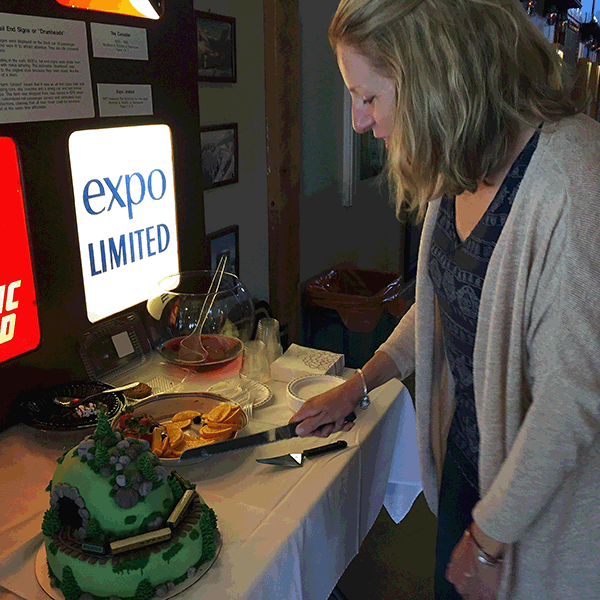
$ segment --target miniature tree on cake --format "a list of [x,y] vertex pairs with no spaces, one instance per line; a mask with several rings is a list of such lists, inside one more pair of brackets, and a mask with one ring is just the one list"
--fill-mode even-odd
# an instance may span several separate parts
[[138,467],[140,472],[145,479],[155,484],[159,482],[159,478],[150,460],[147,455],[141,455],[138,460]]
[[111,426],[105,411],[101,409],[98,414],[98,421],[95,433],[93,437],[97,444],[106,447],[105,440],[109,442],[108,446],[114,446],[118,441],[117,437]]
[[133,600],[151,600],[155,594],[155,591],[153,587],[147,579],[140,582],[136,590]]
[[201,560],[204,562],[212,559],[216,551],[212,521],[213,520],[209,512],[205,510],[203,510],[200,520],[200,529],[202,536],[202,555]]
[[86,532],[86,538],[92,540],[96,542],[104,542],[104,533],[97,519],[93,517],[90,517]]
[[101,439],[96,446],[96,451],[90,465],[93,470],[97,473],[101,468],[109,463],[110,457],[108,449]]
[[48,537],[52,537],[58,533],[62,526],[58,512],[57,508],[54,506],[52,506],[44,513],[42,525],[42,531],[44,535]]
[[176,477],[172,476],[168,478],[168,483],[172,491],[174,497],[177,502],[183,496],[184,492],[183,488],[180,482]]
[[82,591],[75,578],[72,569],[68,566],[64,566],[62,573],[62,579],[60,588],[65,597],[66,600],[78,600],[82,594]]

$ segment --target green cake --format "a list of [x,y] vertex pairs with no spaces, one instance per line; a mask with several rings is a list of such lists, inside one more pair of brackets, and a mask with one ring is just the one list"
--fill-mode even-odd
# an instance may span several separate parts
[[191,483],[174,472],[169,473],[151,451],[146,440],[127,438],[112,430],[105,415],[100,413],[96,432],[62,455],[47,490],[50,494],[50,508],[45,512],[42,526],[50,581],[60,589],[67,600],[117,599],[149,600],[155,597],[164,598],[177,591],[177,586],[197,577],[215,556],[217,535],[216,517],[213,510],[206,505]]

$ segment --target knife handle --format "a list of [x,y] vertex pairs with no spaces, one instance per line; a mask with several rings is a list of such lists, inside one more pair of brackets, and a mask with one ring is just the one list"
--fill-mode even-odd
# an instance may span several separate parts
[[341,449],[346,448],[348,443],[344,440],[339,440],[339,441],[321,446],[312,448],[306,450],[302,453],[304,457],[311,457]]

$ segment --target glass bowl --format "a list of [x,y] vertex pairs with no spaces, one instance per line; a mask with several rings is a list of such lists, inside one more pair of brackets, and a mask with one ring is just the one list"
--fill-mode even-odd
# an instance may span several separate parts
[[163,278],[159,283],[159,289],[156,296],[147,301],[147,311],[150,319],[149,328],[154,347],[168,362],[198,370],[211,369],[217,367],[224,367],[242,355],[244,343],[250,339],[254,326],[254,304],[251,296],[238,277],[230,273],[224,273],[218,291],[210,296],[215,297],[202,330],[202,344],[210,355],[203,361],[188,361],[180,359],[178,350],[181,341],[193,331],[197,323],[215,271],[205,270],[180,272]]

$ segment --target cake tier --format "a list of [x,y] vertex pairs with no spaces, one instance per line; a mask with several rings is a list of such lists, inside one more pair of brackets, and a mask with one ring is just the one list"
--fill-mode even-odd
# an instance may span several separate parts
[[155,596],[164,597],[176,586],[189,578],[195,577],[200,567],[215,556],[214,536],[216,520],[213,512],[195,492],[194,499],[178,525],[173,529],[169,540],[116,555],[94,556],[83,552],[81,540],[73,534],[71,528],[63,528],[51,538],[45,537],[47,559],[50,576],[61,590],[67,600],[77,600],[84,594],[90,594],[96,598],[110,598],[148,600]]

